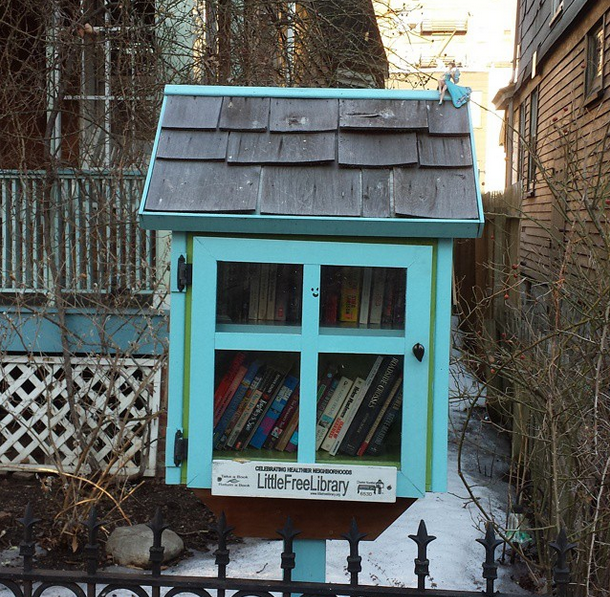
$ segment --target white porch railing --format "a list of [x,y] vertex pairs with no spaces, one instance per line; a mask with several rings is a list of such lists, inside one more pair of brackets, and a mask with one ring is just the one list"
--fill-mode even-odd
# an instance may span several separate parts
[[127,289],[131,292],[150,292],[154,287],[156,242],[154,232],[140,229],[136,214],[144,182],[144,175],[123,172],[109,173],[62,173],[53,181],[47,180],[45,172],[0,171],[0,292],[23,292],[46,293],[57,287],[73,293],[99,293],[120,292]]

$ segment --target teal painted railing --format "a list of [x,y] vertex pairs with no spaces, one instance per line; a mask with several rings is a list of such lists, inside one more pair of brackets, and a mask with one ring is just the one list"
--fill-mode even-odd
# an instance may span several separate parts
[[63,172],[51,180],[44,171],[23,172],[0,170],[0,292],[48,293],[58,287],[72,293],[99,293],[120,292],[127,289],[131,292],[150,292],[156,283],[154,270],[156,249],[155,232],[141,230],[136,217],[145,177],[139,173],[117,172]]

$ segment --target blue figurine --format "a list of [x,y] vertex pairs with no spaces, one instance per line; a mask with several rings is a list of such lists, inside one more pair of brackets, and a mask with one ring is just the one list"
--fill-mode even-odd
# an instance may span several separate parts
[[439,105],[444,101],[445,93],[448,92],[454,106],[458,108],[465,104],[470,98],[471,88],[457,85],[460,77],[460,72],[455,63],[456,62],[451,62],[451,67],[438,81],[438,89],[440,94]]

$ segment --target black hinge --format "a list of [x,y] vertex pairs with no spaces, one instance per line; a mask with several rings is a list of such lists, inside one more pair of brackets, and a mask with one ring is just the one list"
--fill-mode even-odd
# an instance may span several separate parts
[[187,457],[188,439],[183,436],[182,430],[177,430],[175,435],[174,444],[174,463],[178,468]]
[[182,254],[178,259],[177,270],[177,289],[181,292],[188,286],[192,284],[192,264],[187,264],[185,258]]

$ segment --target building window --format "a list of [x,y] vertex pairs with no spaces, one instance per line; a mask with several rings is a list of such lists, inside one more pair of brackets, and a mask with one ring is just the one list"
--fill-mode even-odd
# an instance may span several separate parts
[[65,165],[89,169],[116,167],[130,168],[143,162],[143,157],[150,149],[150,139],[154,124],[150,119],[153,112],[143,107],[152,101],[155,63],[154,34],[154,0],[134,0],[122,3],[103,0],[69,0],[57,16],[57,27],[50,51],[56,55],[52,68],[53,80],[49,87],[50,95],[56,95],[61,105],[61,116],[57,122],[56,138],[57,148],[56,153]]
[[586,39],[585,97],[585,102],[599,97],[603,89],[604,40],[604,21],[602,20],[587,34]]
[[535,191],[536,165],[536,144],[538,109],[538,90],[537,88],[524,100],[519,109],[519,142],[518,165],[518,179],[522,181],[523,189],[527,196],[533,196]]

